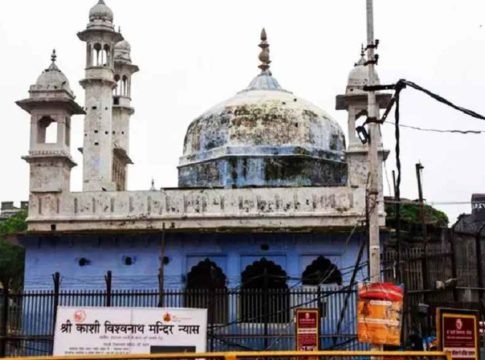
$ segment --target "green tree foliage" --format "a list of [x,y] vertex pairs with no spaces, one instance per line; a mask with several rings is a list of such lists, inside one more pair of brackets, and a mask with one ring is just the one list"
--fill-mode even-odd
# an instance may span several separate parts
[[[400,216],[402,224],[421,224],[421,209],[419,203],[402,203],[400,209]],[[440,211],[429,205],[424,205],[425,220],[426,224],[431,225],[435,227],[447,227],[449,221],[447,216],[444,212]],[[391,222],[391,226],[394,225],[396,218],[396,209],[395,204],[391,202],[385,204],[385,209],[387,216],[387,221]]]
[[0,223],[0,282],[4,289],[19,290],[22,285],[24,269],[24,248],[13,243],[7,239],[8,236],[20,232],[27,230],[26,218],[27,216],[26,212],[19,212],[19,213]]

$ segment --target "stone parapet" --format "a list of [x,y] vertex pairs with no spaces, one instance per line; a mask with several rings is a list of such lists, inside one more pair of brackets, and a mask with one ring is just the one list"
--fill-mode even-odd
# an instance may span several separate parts
[[[339,187],[301,187],[299,188],[254,188],[232,189],[163,189],[159,191],[101,192],[84,192],[31,194],[29,206],[28,228],[29,232],[73,231],[98,231],[155,230],[163,228],[177,230],[193,229],[202,231],[220,229],[235,230],[239,229],[261,231],[279,229],[304,229],[353,227],[365,218],[365,190],[361,188]],[[384,225],[384,211],[381,203],[381,225]]]

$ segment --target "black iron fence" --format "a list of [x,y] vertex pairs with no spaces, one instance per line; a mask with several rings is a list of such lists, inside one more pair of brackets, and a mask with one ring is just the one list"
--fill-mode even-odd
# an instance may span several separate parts
[[0,356],[45,355],[51,354],[53,343],[53,331],[56,313],[54,309],[58,306],[166,307],[191,307],[208,309],[208,322],[207,347],[208,351],[275,350],[290,350],[295,348],[295,330],[293,316],[295,308],[319,308],[321,312],[321,326],[320,345],[321,349],[348,349],[357,350],[366,348],[356,341],[356,293],[354,289],[344,288],[301,287],[290,289],[242,289],[190,290],[167,290],[161,293],[157,290],[63,291],[31,291],[20,293],[0,295]]

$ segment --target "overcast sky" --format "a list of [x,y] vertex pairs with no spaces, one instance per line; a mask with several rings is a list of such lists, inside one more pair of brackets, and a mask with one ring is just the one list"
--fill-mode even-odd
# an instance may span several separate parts
[[[132,103],[136,110],[131,122],[131,156],[135,163],[129,170],[129,190],[148,189],[153,177],[157,187],[177,186],[177,166],[186,129],[190,122],[207,109],[243,89],[258,72],[259,33],[263,25],[267,30],[272,62],[272,72],[283,87],[323,108],[333,116],[346,132],[346,113],[335,110],[335,96],[344,92],[348,73],[359,57],[360,45],[365,39],[365,0],[243,0],[188,0],[156,1],[105,0],[115,13],[115,23],[132,46],[132,59],[141,69],[132,80]],[[375,0],[375,34],[380,39],[378,72],[382,83],[391,83],[400,78],[406,78],[434,91],[463,106],[485,114],[485,1],[479,0]],[[84,105],[84,93],[78,82],[84,75],[85,47],[75,34],[86,27],[89,9],[97,0],[17,0],[0,2],[0,34],[2,75],[0,79],[0,152],[1,160],[0,201],[28,199],[28,166],[20,157],[27,154],[29,139],[29,115],[15,105],[15,101],[28,96],[28,88],[48,65],[51,51],[56,48],[58,55],[58,65],[67,76],[80,104]],[[483,163],[485,135],[454,135],[402,129],[401,148],[403,179],[401,196],[416,199],[417,189],[414,164],[420,160],[424,166],[424,195],[429,202],[469,202],[472,192],[484,192],[485,167]],[[485,123],[461,114],[411,89],[402,92],[401,120],[402,124],[441,129],[485,129]],[[81,190],[82,158],[76,149],[82,145],[82,115],[73,118],[71,151],[78,166],[72,170],[72,190]],[[443,205],[436,205],[454,220],[459,213],[470,212],[470,205]],[[394,149],[393,125],[383,125],[385,148]],[[395,162],[392,150],[386,165],[390,181]]]

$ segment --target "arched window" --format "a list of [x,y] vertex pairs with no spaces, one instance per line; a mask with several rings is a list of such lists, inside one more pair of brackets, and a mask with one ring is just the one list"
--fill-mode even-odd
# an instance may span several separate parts
[[208,308],[208,320],[210,324],[219,323],[226,323],[228,315],[228,297],[226,283],[226,277],[221,268],[217,266],[214,262],[206,258],[191,269],[187,276],[187,280],[184,299],[184,304],[186,307],[199,308]]
[[100,66],[102,59],[102,49],[101,44],[97,43],[95,43],[93,47],[93,55],[92,57],[94,66]]
[[120,76],[117,74],[115,74],[114,79],[115,83],[116,81],[116,86],[113,90],[113,95],[115,96],[119,96],[121,93],[121,87]]
[[110,66],[111,64],[110,48],[109,45],[105,44],[103,48],[103,60],[102,65],[105,66]]
[[128,96],[128,79],[126,75],[123,75],[122,80],[122,90],[123,88],[122,95],[124,96]]
[[307,266],[303,273],[302,277],[302,281],[303,285],[314,285],[316,286],[324,284],[333,284],[342,285],[342,276],[336,265],[335,265],[329,260],[323,256],[318,256],[311,264]]
[[273,262],[263,258],[246,267],[241,276],[240,315],[241,321],[255,323],[259,322],[274,323],[288,322],[290,317],[289,298],[289,292],[287,284],[287,274],[281,267]]
[[56,121],[50,117],[44,116],[38,121],[37,126],[37,143],[57,143],[57,130],[58,132],[57,125],[58,125]]

